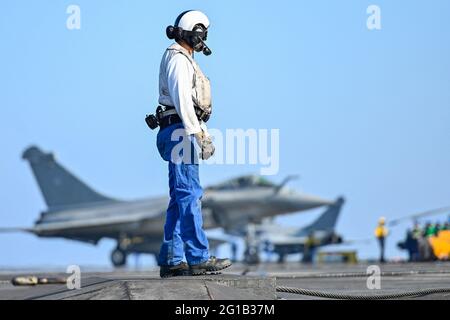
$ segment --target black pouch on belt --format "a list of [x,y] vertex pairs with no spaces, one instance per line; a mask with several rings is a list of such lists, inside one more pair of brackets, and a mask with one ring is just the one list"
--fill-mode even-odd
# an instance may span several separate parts
[[146,116],[145,121],[149,128],[152,130],[156,129],[159,125],[159,123],[155,115],[151,114]]
[[156,129],[160,124],[160,114],[162,111],[162,110],[161,106],[158,106],[156,110],[156,116],[153,114],[148,115],[146,116],[145,121],[149,128],[152,130]]

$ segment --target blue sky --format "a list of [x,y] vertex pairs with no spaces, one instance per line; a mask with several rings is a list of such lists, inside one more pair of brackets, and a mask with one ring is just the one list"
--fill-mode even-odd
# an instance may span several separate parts
[[[450,22],[447,18],[450,2],[446,0],[424,1],[362,1],[285,1],[160,1],[40,0],[36,1],[6,0],[0,3],[0,59],[1,153],[0,170],[1,226],[31,226],[45,206],[28,166],[20,158],[22,150],[32,143],[54,152],[59,160],[96,189],[109,195],[126,199],[165,194],[167,190],[166,165],[159,158],[155,145],[155,134],[145,127],[143,116],[154,109],[157,99],[158,68],[163,51],[171,43],[165,36],[165,29],[181,11],[194,8],[204,11],[212,22],[208,40],[213,56],[195,56],[213,84],[214,114],[209,126],[216,128],[280,128],[280,172],[272,180],[280,181],[288,174],[301,174],[301,180],[290,183],[295,189],[329,198],[345,195],[347,201],[337,229],[348,238],[371,238],[378,216],[396,217],[449,204],[450,158]],[[38,240],[30,235],[0,235],[0,266],[91,264],[107,265],[109,252],[114,246],[113,241],[102,241],[98,247],[61,240]],[[256,166],[228,165],[225,170],[220,166],[202,167],[201,177],[204,186],[233,176],[258,171]],[[370,32],[366,27],[366,9],[371,3],[381,7],[382,30]],[[66,9],[72,3],[81,7],[81,30],[68,30]],[[403,255],[395,247],[395,243],[405,234],[406,225],[393,229],[388,244],[388,256]],[[317,211],[278,219],[280,223],[302,225],[317,216]],[[357,246],[361,257],[375,256],[378,248],[374,245]]]

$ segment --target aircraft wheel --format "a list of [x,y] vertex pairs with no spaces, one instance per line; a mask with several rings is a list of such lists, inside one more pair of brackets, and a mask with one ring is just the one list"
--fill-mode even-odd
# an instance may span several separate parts
[[279,263],[281,264],[285,262],[286,258],[284,253],[279,253],[278,262]]
[[121,249],[116,248],[116,249],[112,251],[111,256],[111,261],[115,267],[120,267],[125,265],[126,263],[127,257],[126,252]]

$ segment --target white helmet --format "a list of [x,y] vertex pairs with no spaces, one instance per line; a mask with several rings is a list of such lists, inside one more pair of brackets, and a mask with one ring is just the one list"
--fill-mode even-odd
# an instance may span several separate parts
[[175,26],[187,31],[194,31],[194,27],[199,24],[202,24],[206,29],[209,28],[210,24],[208,17],[203,13],[199,11],[195,10],[190,10],[182,13],[178,16],[175,22]]
[[211,51],[204,42],[207,40],[207,30],[210,25],[208,17],[203,13],[199,11],[193,10],[182,12],[178,17],[175,22],[174,26],[167,26],[166,33],[169,39],[182,40],[191,46],[194,50],[198,52],[202,51],[206,55],[210,55]]

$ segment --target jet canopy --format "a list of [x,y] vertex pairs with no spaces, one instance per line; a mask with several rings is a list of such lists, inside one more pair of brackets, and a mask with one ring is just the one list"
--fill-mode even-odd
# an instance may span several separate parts
[[220,184],[209,187],[208,189],[213,190],[231,190],[245,188],[255,188],[253,187],[262,188],[275,188],[276,186],[275,184],[267,179],[260,176],[254,175],[250,175],[248,176],[244,176],[228,180]]

